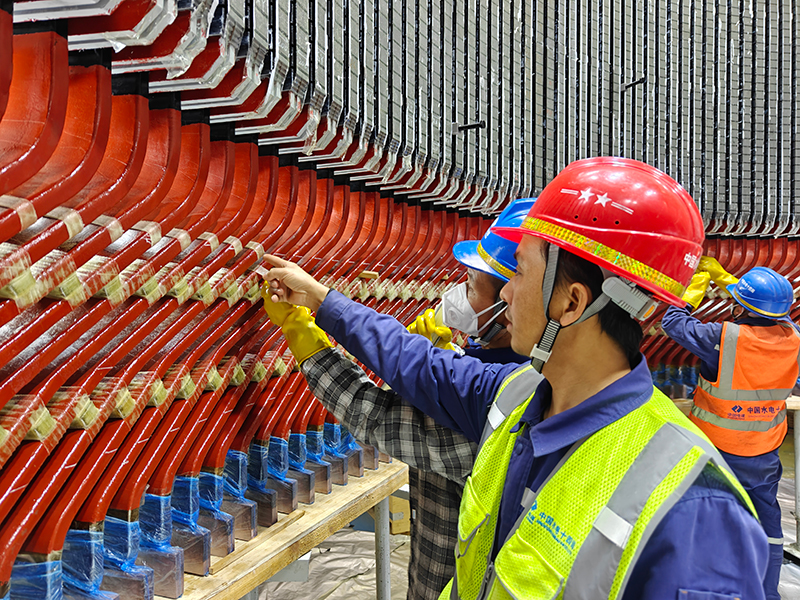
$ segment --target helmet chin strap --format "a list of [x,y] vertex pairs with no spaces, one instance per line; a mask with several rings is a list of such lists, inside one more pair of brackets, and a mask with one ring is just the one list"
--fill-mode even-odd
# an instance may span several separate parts
[[[543,281],[543,303],[545,307],[545,312],[548,322],[538,343],[533,346],[530,354],[532,367],[540,374],[545,363],[550,358],[555,340],[562,327],[560,322],[550,317],[549,312],[549,306],[552,298],[559,255],[559,246],[550,243],[548,250],[548,259]],[[602,292],[584,311],[578,320],[571,324],[572,325],[582,322],[595,315],[606,306],[610,298]]]

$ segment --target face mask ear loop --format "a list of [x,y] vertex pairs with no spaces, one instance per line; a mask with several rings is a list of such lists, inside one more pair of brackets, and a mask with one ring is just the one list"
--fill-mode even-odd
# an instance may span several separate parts
[[533,346],[530,354],[532,367],[540,374],[544,364],[549,358],[556,338],[561,328],[561,324],[549,317],[549,306],[552,296],[555,280],[559,254],[559,247],[554,244],[550,244],[548,250],[548,257],[546,269],[544,274],[542,290],[543,294],[543,302],[545,309],[545,315],[549,320],[538,343]]
[[[483,326],[478,329],[478,336],[475,338],[477,342],[485,345],[496,335],[501,331],[505,329],[505,327],[496,322],[497,317],[503,313],[507,309],[508,305],[503,300],[499,300],[495,304],[477,315],[479,317],[487,311],[493,309],[493,315]],[[486,330],[485,334],[479,333],[484,330]]]

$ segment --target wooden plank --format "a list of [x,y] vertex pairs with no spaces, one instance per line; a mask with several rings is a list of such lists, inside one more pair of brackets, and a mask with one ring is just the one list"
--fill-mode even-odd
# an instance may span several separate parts
[[212,575],[201,577],[185,574],[183,600],[237,600],[347,524],[406,483],[408,478],[408,466],[401,462],[394,461],[389,464],[382,464],[377,471],[366,471],[363,478],[351,477],[347,486],[336,486],[330,495],[316,494],[315,504],[303,505],[297,512],[300,516],[283,515],[273,527],[261,528],[258,536],[248,542],[237,541],[235,552],[227,557],[212,560]]

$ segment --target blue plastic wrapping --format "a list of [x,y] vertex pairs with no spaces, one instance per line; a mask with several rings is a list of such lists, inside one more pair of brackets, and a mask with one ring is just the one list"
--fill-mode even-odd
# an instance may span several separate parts
[[35,563],[18,561],[13,564],[10,585],[11,593],[15,599],[28,600],[60,600],[62,596],[62,565],[61,560]]
[[665,386],[666,376],[666,372],[665,367],[663,363],[659,363],[655,369],[651,373],[652,378],[654,386],[663,392]]
[[339,449],[341,442],[341,429],[339,424],[328,423],[324,423],[323,436],[324,453],[329,455],[342,458],[345,456]]
[[346,453],[353,451],[357,451],[361,450],[361,446],[360,446],[352,435],[345,427],[341,426],[340,428],[341,434],[341,440],[339,448],[341,452]]
[[247,454],[237,451],[229,450],[226,456],[224,472],[224,491],[233,496],[240,498],[244,498],[244,494],[247,487],[247,480],[248,458]]
[[323,459],[324,451],[323,432],[309,429],[306,433],[306,450],[307,460],[311,460],[315,462],[321,462]]
[[145,589],[152,591],[154,584],[154,573],[151,568],[134,564],[138,555],[141,537],[140,525],[138,520],[130,522],[106,515],[104,526],[104,555],[105,559],[104,570],[106,575],[115,571],[121,571],[125,577],[143,580]]
[[339,424],[329,423],[325,422],[324,425],[324,442],[327,447],[338,450],[341,443],[341,428]]
[[69,600],[126,600],[119,595],[120,594],[108,591],[99,591],[91,593],[76,589],[65,585],[63,592],[63,597]]
[[307,459],[306,442],[306,434],[291,433],[288,442],[288,459],[290,468],[299,470],[304,468]]
[[289,465],[288,454],[288,442],[281,438],[271,437],[268,446],[251,443],[248,464],[248,483],[252,486],[256,482],[264,482],[268,477],[281,480],[286,479]]
[[674,390],[678,386],[682,385],[681,377],[679,369],[677,365],[669,365],[667,372],[667,384],[672,386]]
[[104,526],[104,554],[106,563],[122,569],[133,566],[138,553],[141,535],[139,521],[127,521],[106,515]]
[[93,594],[98,592],[102,581],[104,560],[104,532],[81,529],[70,529],[65,538],[62,556],[63,583],[70,588]]
[[172,503],[172,518],[179,523],[189,526],[196,525],[199,514],[200,505],[199,498],[199,479],[195,477],[191,477],[177,476],[174,481],[171,501]]
[[171,497],[149,494],[145,494],[144,501],[140,509],[139,518],[141,533],[141,545],[150,548],[154,548],[168,552],[171,546],[172,528],[172,516]]
[[201,472],[199,476],[199,496],[200,508],[217,512],[221,507],[223,499],[224,477],[211,473]]
[[285,479],[287,475],[289,465],[288,448],[288,441],[278,437],[272,436],[269,441],[267,460],[267,470],[270,477],[277,479]]
[[697,367],[693,366],[685,365],[680,367],[682,382],[686,390],[686,397],[690,399],[693,395],[698,383],[698,376]]
[[248,482],[262,482],[266,480],[268,475],[267,464],[268,447],[258,444],[251,444],[249,449],[248,462]]

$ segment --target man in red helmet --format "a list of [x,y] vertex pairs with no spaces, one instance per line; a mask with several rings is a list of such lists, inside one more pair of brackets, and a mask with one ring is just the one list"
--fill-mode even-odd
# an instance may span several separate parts
[[[545,187],[521,227],[496,232],[519,242],[517,273],[504,288],[513,349],[532,358],[531,366],[486,365],[436,349],[419,336],[409,336],[394,322],[320,285],[295,265],[282,263],[269,274],[273,301],[290,301],[317,310],[317,323],[406,399],[442,424],[481,444],[464,492],[459,517],[456,575],[440,597],[470,600],[489,597],[542,598],[714,598],[764,598],[761,582],[767,565],[767,542],[748,497],[708,439],[653,387],[647,365],[638,348],[643,333],[635,319],[646,318],[660,299],[676,306],[697,265],[703,240],[702,222],[692,199],[672,178],[640,162],[621,159],[600,158],[574,162]],[[539,369],[546,379],[533,388],[525,373]]]

